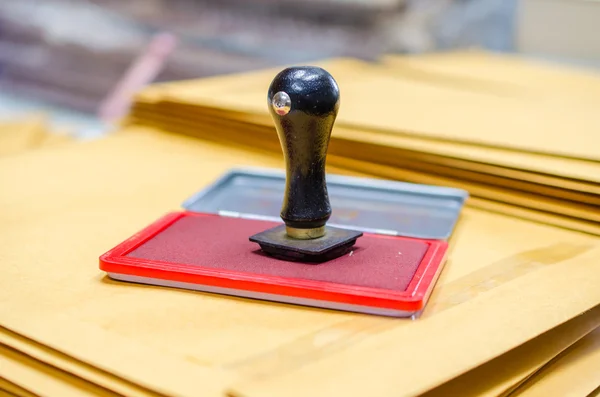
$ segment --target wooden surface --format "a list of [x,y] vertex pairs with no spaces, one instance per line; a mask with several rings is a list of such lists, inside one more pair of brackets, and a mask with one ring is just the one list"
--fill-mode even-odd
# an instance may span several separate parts
[[306,308],[155,287],[113,282],[98,270],[98,256],[170,210],[178,209],[181,202],[233,166],[281,167],[282,159],[272,154],[143,130],[130,130],[101,141],[72,146],[68,145],[0,160],[0,185],[8,187],[0,198],[0,239],[4,276],[0,281],[0,310],[1,326],[113,374],[120,385],[130,385],[168,394],[218,396],[227,391],[238,396],[412,395],[429,390],[498,356],[596,306],[600,301],[600,251],[599,238],[467,208],[452,241],[451,256],[423,318],[409,321]]

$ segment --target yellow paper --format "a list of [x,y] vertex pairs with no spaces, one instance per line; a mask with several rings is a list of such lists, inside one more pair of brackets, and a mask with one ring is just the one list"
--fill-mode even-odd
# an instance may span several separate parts
[[[509,214],[513,216],[593,234],[597,235],[600,230],[597,222],[593,219],[587,220],[585,211],[570,211],[568,205],[560,209],[560,204],[550,204],[542,199],[536,200],[532,195],[528,198],[509,190],[488,187],[445,178],[440,178],[434,175],[409,171],[360,161],[347,158],[337,158],[331,155],[329,160],[336,164],[351,170],[360,170],[365,173],[392,180],[397,179],[411,182],[454,187],[464,189],[470,193],[479,195],[484,198],[476,197],[470,198],[467,204],[474,207],[497,212]],[[570,217],[578,212],[579,216]]]
[[0,344],[0,367],[5,378],[19,387],[30,391],[35,394],[40,395],[62,396],[66,397],[73,396],[115,396],[115,394],[94,385],[88,382],[69,375],[69,374],[62,371],[39,363],[22,354]]
[[[527,219],[548,224],[593,234],[600,235],[600,224],[594,220],[595,208],[587,206],[573,209],[573,204],[568,202],[564,203],[554,200],[549,202],[545,199],[535,200],[531,194],[526,194],[483,184],[475,184],[454,179],[445,178],[432,174],[376,164],[330,154],[327,163],[375,177],[419,183],[457,187],[479,196],[470,198],[467,205]],[[233,129],[228,138],[220,134],[218,127],[214,128],[213,123],[200,129],[188,127],[173,120],[167,123],[153,123],[158,129],[165,129],[187,135],[229,144],[244,144],[248,148],[260,148],[266,151],[277,153],[281,151],[279,143],[276,138],[272,139],[247,138],[248,129]],[[333,146],[330,151],[337,152]]]
[[[131,130],[102,141],[78,145],[76,150],[63,146],[0,161],[0,180],[8,193],[0,196],[0,234],[4,275],[0,283],[0,317],[3,326],[137,384],[171,395],[221,395],[228,387],[240,395],[321,395],[332,389],[330,381],[343,386],[345,395],[385,395],[402,389],[405,395],[430,389],[481,364],[565,322],[600,302],[597,286],[600,281],[600,252],[597,238],[467,208],[453,237],[450,258],[424,316],[416,322],[375,317],[109,281],[98,269],[98,256],[167,212],[178,208],[182,201],[235,165],[282,167],[280,156],[144,130]],[[377,383],[399,365],[406,370],[394,381]],[[357,376],[355,371],[366,371],[368,377]],[[427,352],[416,360],[414,352]]]
[[[496,153],[504,160],[505,166],[488,164],[491,150],[483,147],[482,158],[471,159],[482,148],[474,146],[464,146],[465,151],[446,156],[445,149],[459,150],[461,145],[428,141],[416,141],[412,138],[387,136],[349,128],[335,127],[329,151],[340,155],[356,156],[358,153],[363,160],[381,161],[381,156],[385,153],[394,160],[396,165],[402,168],[425,169],[449,175],[456,172],[468,179],[482,179],[515,187],[527,191],[534,190],[529,185],[534,184],[538,187],[534,191],[544,194],[592,204],[600,205],[600,188],[595,184],[578,180],[568,179],[560,175],[566,175],[570,178],[579,171],[584,171],[580,176],[593,180],[600,177],[600,164],[542,156],[526,154],[552,168],[549,175],[507,167],[520,167],[524,165],[505,163],[508,158],[525,154],[512,152]],[[205,128],[210,127],[219,131],[215,138],[225,139],[239,131],[244,131],[246,140],[253,141],[257,147],[263,139],[278,141],[272,120],[261,122],[256,124],[248,121],[233,119],[224,112],[211,112],[204,109],[171,111],[160,107],[147,107],[138,105],[130,119],[130,123],[145,125],[160,125],[173,132],[184,133],[179,127],[187,127],[200,137],[206,138]],[[548,165],[544,160],[550,160]],[[436,144],[440,150],[436,151]]]
[[456,396],[467,397],[471,396],[484,397],[493,397],[507,395],[514,389],[562,352],[568,349],[591,332],[600,325],[600,306],[572,320],[497,358],[422,395],[421,397],[441,397]]
[[[507,176],[522,177],[522,174],[510,172],[514,169],[540,173],[535,179],[542,182],[544,175],[554,175],[564,178],[573,178],[583,181],[600,182],[600,167],[598,163],[533,153],[514,151],[499,148],[478,146],[472,144],[434,140],[403,133],[385,133],[337,125],[332,133],[332,145],[339,139],[355,141],[361,144],[376,144],[402,150],[408,150],[477,163],[464,166],[473,169],[481,163],[499,167]],[[172,89],[160,100],[139,103],[134,109],[133,116],[138,115],[138,109],[142,109],[146,106],[151,106],[151,113],[158,115],[176,115],[193,123],[210,115],[212,123],[216,120],[236,121],[269,128],[269,134],[274,134],[273,121],[264,108],[260,113],[255,108],[255,113],[242,112],[238,109],[211,106],[199,100],[185,102],[178,92],[187,93],[187,85],[202,93],[203,85],[199,82],[180,83],[179,90]],[[572,180],[562,179],[562,187],[578,189]],[[137,121],[143,123],[146,119],[152,121],[153,117],[147,117],[142,113]],[[208,92],[206,96],[217,97],[220,92]],[[587,185],[584,191],[594,189],[594,185]],[[236,76],[228,77],[234,82]],[[398,127],[402,125],[399,120]]]
[[481,90],[505,96],[534,97],[540,101],[566,99],[570,101],[600,101],[600,79],[596,70],[563,65],[548,61],[527,59],[518,55],[493,53],[477,50],[422,54],[415,56],[406,56],[390,55],[382,57],[382,62],[397,72],[411,77],[435,82],[439,84],[451,84],[462,89]]
[[469,205],[481,209],[501,214],[504,214],[519,218],[525,219],[530,221],[539,222],[546,225],[551,225],[575,231],[583,232],[595,235],[600,237],[600,226],[596,223],[584,221],[559,215],[533,209],[514,206],[489,200],[474,198],[469,198]]
[[[344,139],[333,141],[330,145],[329,152],[332,156],[345,157],[373,163],[393,166],[403,171],[427,173],[427,177],[441,179],[436,184],[455,184],[459,182],[449,182],[448,178],[464,182],[461,187],[483,197],[491,197],[497,200],[500,196],[493,189],[504,188],[515,190],[519,197],[508,199],[519,205],[531,204],[531,194],[548,198],[547,202],[555,199],[564,201],[549,203],[546,210],[562,213],[565,207],[582,206],[582,211],[577,216],[586,220],[594,216],[600,201],[600,189],[596,186],[535,174],[519,175],[526,180],[518,179],[516,175],[505,175],[497,169],[486,169],[484,165],[478,165],[476,171],[462,168],[453,168],[454,163],[447,163],[439,158],[423,161],[418,155],[404,156],[399,152],[384,147],[380,148],[359,144]],[[211,140],[246,143],[250,147],[257,147],[281,152],[276,132],[270,130],[259,131],[255,126],[236,124],[227,127],[227,122],[217,119],[194,123],[167,116],[154,115],[152,118],[143,120],[140,124],[153,126],[169,131]],[[490,186],[490,192],[482,192],[476,185]]]
[[[585,292],[578,296],[597,301],[600,292],[589,297],[590,288],[599,280],[588,283],[585,269],[591,269],[597,253],[590,256],[583,255],[576,260],[564,262],[524,276],[470,300],[460,307],[440,313],[420,321],[409,327],[400,326],[380,332],[377,338],[364,338],[343,349],[291,371],[263,374],[262,378],[240,384],[233,388],[233,394],[243,396],[278,396],[285,392],[286,396],[365,395],[368,389],[371,396],[384,396],[392,394],[403,396],[412,396],[420,394],[461,374],[466,368],[471,369],[517,346],[509,341],[522,340],[524,329],[547,328],[542,324],[555,323],[564,314],[563,310],[568,306],[573,310],[573,302],[565,302],[555,297],[573,293],[573,289],[567,287],[559,273],[572,272],[569,276],[578,278],[577,282]],[[548,318],[539,314],[544,307],[549,309]],[[532,300],[536,302],[531,311],[521,310],[530,305]],[[551,291],[555,293],[543,299],[544,291]],[[385,363],[385,365],[364,365],[367,363]],[[544,282],[536,283],[540,276],[544,278]],[[293,379],[302,379],[301,384]],[[495,306],[494,301],[503,303]]]
[[33,393],[11,382],[5,378],[0,376],[0,387],[4,396],[8,396],[13,397],[13,396],[24,397],[37,397]]
[[38,366],[60,371],[67,374],[69,378],[79,378],[91,383],[94,385],[118,394],[132,397],[143,396],[156,396],[156,393],[114,375],[108,372],[103,371],[84,362],[75,359],[63,353],[31,340],[14,333],[6,329],[0,329],[0,344],[9,347],[15,351],[25,355],[30,359],[29,362],[35,360],[34,366]]
[[587,396],[600,386],[600,328],[584,338],[555,360],[550,363],[524,385],[515,392],[513,396],[522,397],[539,397],[552,395],[563,396]]
[[[390,133],[400,133],[412,136],[517,150],[595,160],[600,158],[593,147],[600,124],[595,114],[596,102],[569,101],[557,95],[555,100],[540,101],[537,97],[526,98],[513,96],[501,97],[492,92],[475,92],[413,79],[397,73],[387,73],[376,65],[363,66],[338,72],[338,66],[330,61],[327,68],[339,83],[343,104],[340,109],[337,121],[338,126]],[[201,90],[201,84],[186,83],[164,91],[164,96],[167,100],[250,113],[267,114],[265,94],[274,74],[258,73],[253,76],[252,89],[244,89],[243,85],[232,84],[235,89],[224,89],[215,96],[214,91]],[[568,130],[570,139],[564,139]]]

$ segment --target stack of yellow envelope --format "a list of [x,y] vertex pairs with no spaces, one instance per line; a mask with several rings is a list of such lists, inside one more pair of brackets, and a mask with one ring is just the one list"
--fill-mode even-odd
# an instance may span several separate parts
[[[473,206],[600,235],[600,136],[600,120],[596,114],[600,99],[600,74],[532,63],[512,58],[473,53],[402,57],[390,56],[375,64],[349,59],[334,59],[315,63],[331,72],[341,86],[341,107],[329,150],[331,164],[390,179],[463,188],[471,193]],[[280,68],[268,70],[153,86],[140,93],[128,122],[218,141],[232,141],[280,153],[279,142],[266,104],[266,91],[271,80]]]
[[[433,138],[408,129],[391,133],[382,126],[351,126],[346,109],[368,109],[371,95],[350,96],[352,83],[388,76],[381,70],[419,69],[433,89],[455,79],[476,78],[486,62],[497,66],[490,86],[504,86],[502,68],[532,68],[552,74],[551,82],[571,87],[571,97],[563,100],[574,107],[576,82],[594,77],[575,72],[549,69],[502,58],[496,62],[481,54],[464,54],[471,58],[473,75],[464,76],[459,55],[445,55],[447,76],[439,77],[435,68],[417,67],[429,58],[390,58],[375,66],[350,59],[323,62],[339,81],[343,97],[339,124],[334,134],[328,172],[458,185],[469,179],[458,175],[456,164],[485,164],[491,168],[473,169],[472,196],[452,237],[449,258],[423,316],[415,320],[384,318],[112,281],[98,269],[98,257],[169,211],[178,211],[182,201],[235,166],[283,167],[282,155],[265,109],[266,85],[274,75],[272,71],[155,86],[141,93],[135,109],[119,132],[99,141],[64,144],[0,158],[0,261],[4,275],[0,279],[0,391],[8,395],[205,396],[265,397],[284,396],[492,396],[593,395],[598,387],[600,304],[600,239],[594,231],[597,223],[542,207],[551,198],[569,210],[588,211],[577,195],[594,194],[570,188],[572,207],[565,206],[566,198],[542,193],[541,185],[555,190],[554,180],[592,185],[591,181],[563,176],[583,170],[574,164],[597,165],[594,161],[552,156],[542,145],[516,152],[516,141],[510,150],[472,142]],[[495,186],[498,192],[518,191],[531,199],[521,202],[479,194]],[[564,162],[565,166],[543,173],[538,158]],[[410,148],[377,140],[387,136],[418,144]],[[540,187],[538,192],[507,186],[506,179]],[[563,135],[562,152],[574,149],[574,132]],[[533,73],[529,74],[531,95],[554,91],[540,85],[536,92]],[[433,112],[443,106],[432,98],[418,100]],[[434,153],[427,144],[440,148],[466,148],[464,152]],[[523,179],[497,175],[499,169],[518,171]],[[406,113],[399,104],[395,117],[400,128]],[[184,96],[210,99],[212,103],[185,102]],[[365,156],[390,147],[390,156]],[[243,87],[261,94],[244,98]],[[441,166],[438,159],[447,157],[457,162]],[[520,73],[510,78],[518,86]],[[568,118],[566,110],[553,118]],[[423,168],[423,164],[435,165],[434,171]],[[526,180],[535,175],[550,179]],[[489,121],[489,130],[501,130]],[[464,158],[478,152],[481,158]],[[465,107],[477,107],[465,99]],[[490,138],[483,130],[481,140]]]

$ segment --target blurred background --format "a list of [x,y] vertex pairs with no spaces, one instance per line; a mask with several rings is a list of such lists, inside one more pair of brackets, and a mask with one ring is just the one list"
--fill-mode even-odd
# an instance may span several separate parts
[[600,66],[600,43],[593,37],[599,37],[600,2],[576,0],[218,0],[0,0],[0,116],[7,117],[42,109],[50,114],[53,123],[69,123],[82,138],[104,134],[106,127],[104,122],[115,115],[115,92],[127,92],[150,82],[183,80],[342,56],[373,60],[382,54],[397,53],[420,53],[475,47],[501,52],[514,52],[595,67]]

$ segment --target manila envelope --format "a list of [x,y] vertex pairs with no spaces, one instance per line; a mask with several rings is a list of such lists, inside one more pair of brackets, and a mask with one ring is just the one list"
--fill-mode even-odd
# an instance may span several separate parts
[[[155,396],[157,393],[82,361],[77,360],[61,352],[22,336],[5,328],[0,328],[0,346],[11,349],[12,357],[31,369],[26,372],[20,372],[21,365],[13,363],[11,368],[3,367],[3,375],[14,381],[19,380],[25,385],[29,384],[38,385],[44,384],[47,376],[54,378],[61,383],[75,383],[75,387],[83,385],[85,389],[93,390],[99,388],[103,392],[109,392],[127,396]],[[81,379],[91,384],[82,383]]]
[[[397,164],[393,164],[394,172],[396,176],[391,179],[401,179],[411,182],[424,183],[449,186],[464,189],[476,196],[508,203],[524,207],[531,207],[552,213],[556,213],[586,221],[595,222],[600,222],[600,213],[598,213],[598,206],[541,195],[545,190],[543,186],[537,189],[530,186],[531,192],[525,192],[505,186],[501,182],[495,181],[488,176],[483,175],[479,178],[475,178],[470,174],[471,180],[459,179],[460,172],[454,172],[455,176],[451,177],[435,172],[429,167],[415,171]],[[163,130],[219,141],[235,141],[262,148],[268,148],[277,152],[281,151],[277,138],[275,134],[269,138],[258,139],[253,137],[248,137],[249,128],[220,128],[218,120],[195,127],[181,123],[176,119],[171,119],[155,117],[155,122],[151,124]],[[340,145],[336,142],[330,147],[331,158],[343,158],[354,159],[353,153],[361,153],[361,157],[365,157],[365,151],[361,151],[356,148],[348,151],[340,150]],[[371,158],[380,162],[362,160],[361,163],[378,166],[390,159],[394,162],[395,156],[374,153]],[[589,195],[589,200],[595,203],[600,197]],[[391,165],[382,164],[383,168]],[[519,183],[509,183],[514,186]]]
[[[595,115],[596,103],[573,100],[555,95],[559,99],[541,101],[536,97],[524,97],[514,96],[500,97],[493,92],[476,92],[418,80],[396,73],[385,72],[386,68],[375,64],[337,63],[331,59],[316,64],[329,70],[339,84],[343,102],[340,108],[337,125],[387,134],[399,133],[424,138],[465,143],[482,146],[596,161],[600,160],[594,145],[600,123]],[[245,75],[240,79],[232,78],[220,88],[216,95],[209,89],[203,90],[198,87],[203,84],[200,79],[197,84],[186,82],[163,91],[164,97],[179,102],[198,104],[222,109],[248,113],[266,114],[265,96],[269,85],[275,74],[272,69]],[[568,130],[569,139],[565,139]]]
[[[185,110],[187,116],[220,109],[225,112],[220,118],[241,118],[269,125],[273,124],[266,112],[266,104],[263,97],[270,81],[280,69],[269,69],[237,75],[153,85],[141,92],[137,97],[137,104],[171,103],[175,107]],[[427,139],[419,135],[419,131],[405,131],[401,120],[395,111],[391,116],[396,129],[389,131],[375,128],[373,132],[368,124],[353,129],[376,136],[387,145],[395,145],[407,149],[447,156],[451,159],[467,159],[484,163],[501,165],[505,167],[518,168],[585,180],[598,181],[599,168],[597,164],[579,160],[518,151],[514,151],[487,146],[477,146],[464,142],[460,143]],[[390,68],[382,65],[373,65],[354,60],[342,59],[332,59],[316,63],[331,71],[339,81],[342,88],[359,77],[370,74],[385,75],[390,73]],[[563,117],[572,117],[572,125],[578,121],[577,116],[565,110],[580,108],[571,102],[569,106],[561,105]],[[356,107],[365,102],[365,95],[347,99],[344,94],[342,112],[349,101]],[[244,92],[253,95],[258,102],[248,103],[244,100],[238,100],[239,94]],[[226,103],[219,102],[221,97],[230,95]],[[349,133],[338,134],[334,130],[334,139]],[[520,129],[514,133],[530,136],[529,128],[527,134],[522,134]],[[381,119],[381,115],[376,114],[372,120]],[[526,148],[539,147],[540,142],[535,142],[533,146]],[[458,85],[453,90],[461,90],[464,86]],[[512,169],[505,169],[504,173],[510,173]],[[541,69],[539,65],[533,64],[535,68]],[[481,130],[488,134],[488,128]],[[352,129],[345,125],[345,130]],[[236,93],[232,99],[231,92]],[[595,75],[589,78],[598,79]],[[489,92],[493,96],[497,95],[493,92]],[[259,116],[249,116],[254,113]]]
[[563,352],[570,351],[571,347],[590,337],[592,332],[600,326],[600,305],[584,314],[508,352],[501,356],[422,395],[422,397],[448,397],[453,396],[470,397],[486,397],[507,396],[536,373],[544,370],[545,366]]
[[43,365],[35,360],[4,345],[0,345],[0,367],[2,370],[2,375],[6,382],[13,384],[20,389],[24,389],[36,395],[62,396],[66,397],[73,396],[115,396],[116,394],[88,382],[82,379],[74,377],[66,373],[59,369]]
[[[589,333],[592,329],[600,323],[599,308],[597,307],[501,356],[427,393],[422,397],[449,396],[453,395],[470,396],[497,396],[515,388],[541,367]],[[93,383],[85,390],[93,390],[97,386],[103,387],[102,392],[109,391],[128,396],[155,396],[159,394],[94,367],[3,328],[0,334],[0,343],[23,354],[22,362],[30,367],[25,376],[18,365],[10,368],[3,366],[3,375],[26,384],[38,385],[47,383],[48,372],[56,377],[53,381],[73,383],[77,386],[86,385],[82,380]],[[10,385],[0,383],[0,387],[9,389]],[[27,393],[12,391],[21,396]],[[72,378],[72,375],[82,379]]]
[[558,64],[554,62],[532,59],[521,55],[501,54],[477,50],[469,50],[413,55],[386,55],[380,60],[391,69],[406,76],[435,82],[439,84],[451,84],[462,89],[483,90],[497,94],[524,97],[534,97],[542,101],[568,98],[568,100],[591,101],[598,103],[600,99],[600,79],[596,70]]
[[[469,198],[468,205],[476,207],[508,214],[526,219],[567,228],[592,234],[600,235],[600,226],[595,217],[596,209],[592,207],[563,202],[525,194],[517,191],[490,186],[483,184],[476,184],[416,171],[376,164],[330,154],[327,159],[330,164],[340,167],[382,178],[429,184],[450,186],[464,189],[478,196]],[[276,153],[281,151],[278,139],[269,139],[247,138],[248,130],[233,129],[227,135],[212,123],[208,123],[205,127],[195,128],[183,124],[173,119],[168,122],[157,122],[151,123],[158,129],[220,142],[234,142],[245,145],[250,148],[258,148],[268,150]]]
[[[374,131],[337,125],[332,132],[332,145],[338,140],[355,142],[364,145],[374,145],[392,148],[400,151],[399,156],[410,153],[433,156],[438,162],[446,161],[453,166],[469,170],[486,170],[490,173],[516,179],[523,179],[538,183],[586,192],[598,192],[598,184],[600,180],[600,165],[596,162],[532,153],[489,147],[478,146],[471,144],[420,138],[399,132]],[[266,109],[261,113],[244,113],[233,108],[213,107],[197,104],[183,104],[174,89],[171,93],[172,98],[153,102],[140,101],[136,103],[130,116],[135,117],[141,124],[146,120],[152,120],[153,115],[173,115],[196,124],[210,116],[212,120],[219,120],[229,122],[237,121],[245,124],[249,130],[252,125],[268,127],[268,134],[274,134],[273,120],[266,113]],[[218,92],[213,92],[211,98],[218,96]],[[151,115],[142,111],[149,108]],[[199,88],[201,83],[193,83]],[[256,130],[264,133],[267,130]]]
[[[529,172],[511,170],[507,173],[507,169],[483,164],[463,161],[462,163],[443,157],[417,152],[413,152],[378,144],[376,139],[362,141],[347,139],[350,134],[357,135],[361,132],[343,129],[345,138],[332,139],[329,152],[335,155],[356,158],[360,156],[360,160],[393,165],[400,168],[424,171],[433,174],[463,179],[472,182],[484,181],[491,185],[510,188],[542,195],[596,206],[600,205],[600,187],[593,184]],[[158,126],[165,130],[212,140],[242,139],[260,148],[267,140],[276,151],[281,151],[278,145],[271,144],[280,142],[273,127],[262,126],[229,119],[195,114],[192,119],[187,117],[179,117],[148,108],[141,108],[139,104],[129,122],[134,125]]]
[[0,161],[0,179],[8,194],[1,196],[0,238],[7,244],[1,253],[6,275],[0,282],[0,317],[3,326],[26,337],[139,384],[168,394],[189,395],[229,392],[236,395],[323,395],[332,392],[349,395],[390,395],[414,395],[429,390],[507,352],[596,306],[600,300],[600,250],[598,238],[473,209],[466,209],[453,239],[449,260],[427,309],[419,320],[408,321],[276,304],[173,289],[114,282],[98,271],[98,256],[181,203],[184,199],[232,167],[243,165],[281,166],[282,159],[261,152],[139,129],[77,146],[77,150],[59,147]]
[[[378,160],[383,153],[389,153],[400,166],[407,168],[420,168],[434,169],[436,173],[457,174],[470,179],[486,178],[524,190],[534,191],[539,193],[592,204],[600,205],[600,186],[592,183],[551,175],[496,166],[484,163],[423,152],[423,145],[398,145],[388,137],[363,131],[340,127],[334,130],[330,151],[351,151],[352,157],[369,155]],[[217,112],[207,109],[168,109],[175,106],[152,105],[137,103],[129,117],[130,124],[152,125],[153,122],[161,122],[169,126],[186,125],[196,130],[196,135],[202,135],[203,129],[209,126],[220,128],[217,137],[223,137],[234,131],[245,131],[248,139],[259,143],[261,139],[267,138],[274,141],[278,140],[273,123],[255,123],[238,118],[229,118],[226,112]],[[583,167],[600,173],[600,165],[570,160],[570,166],[577,165],[576,169]]]
[[36,395],[27,390],[0,376],[0,396],[5,397],[15,397],[13,396],[22,397],[37,397]]
[[514,396],[521,397],[530,397],[555,395],[566,396],[588,396],[600,387],[600,327],[578,342],[543,368],[515,392]]

